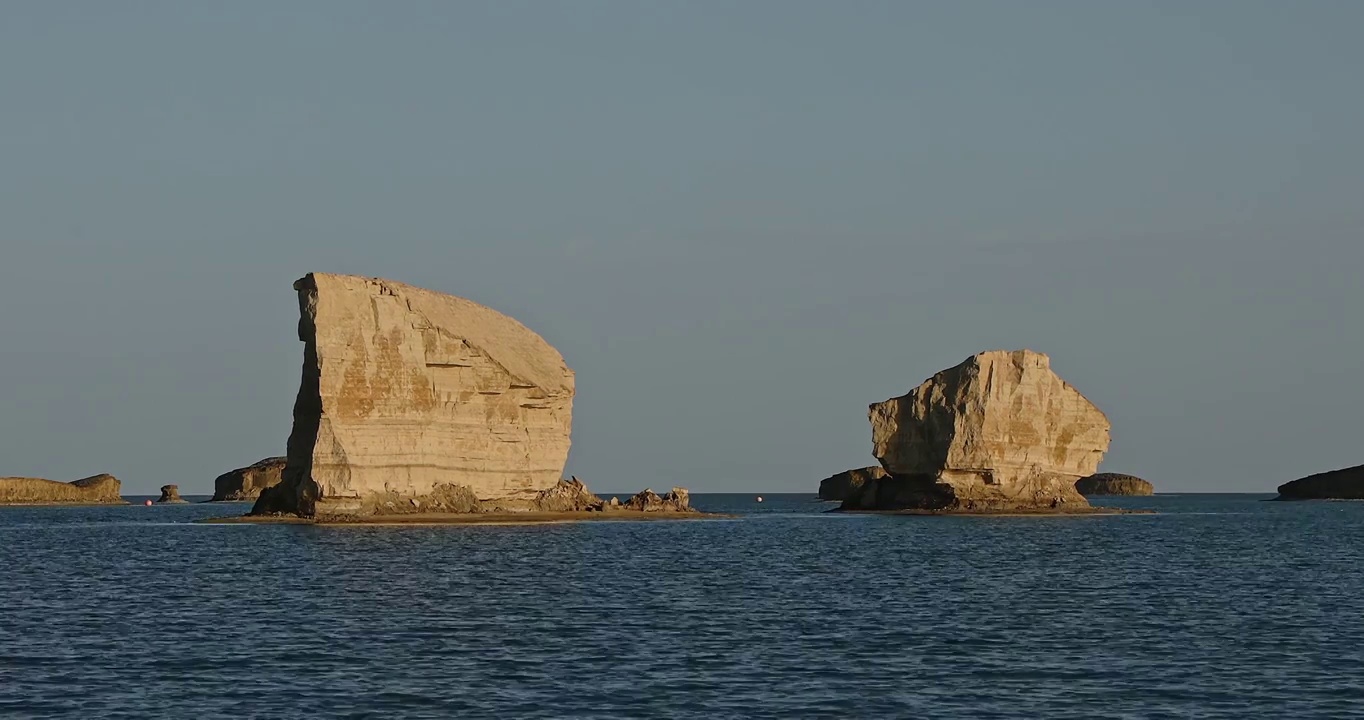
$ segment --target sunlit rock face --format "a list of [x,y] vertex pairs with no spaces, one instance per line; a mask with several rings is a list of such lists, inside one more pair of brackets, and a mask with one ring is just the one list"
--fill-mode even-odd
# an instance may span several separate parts
[[1028,350],[983,352],[937,374],[905,395],[869,406],[873,437],[873,453],[890,476],[866,484],[860,495],[845,500],[845,507],[856,509],[921,509],[975,511],[1088,508],[1088,502],[1073,487],[1077,479],[1094,473],[1109,445],[1109,421],[1098,408],[1053,372],[1047,355]]
[[464,487],[478,500],[533,501],[539,493],[558,484],[569,452],[574,375],[555,348],[516,320],[468,300],[382,279],[313,273],[295,282],[300,308],[299,337],[305,343],[304,364],[282,482],[262,492],[253,513],[289,512],[306,516],[375,513],[400,501],[440,499]]
[[213,502],[257,500],[262,491],[281,482],[282,474],[287,462],[286,457],[273,457],[263,459],[247,467],[236,469],[216,477]]

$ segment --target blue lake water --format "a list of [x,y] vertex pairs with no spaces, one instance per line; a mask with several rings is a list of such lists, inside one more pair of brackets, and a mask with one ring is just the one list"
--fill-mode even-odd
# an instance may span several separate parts
[[1153,516],[990,518],[830,515],[808,496],[695,495],[701,509],[741,514],[735,520],[383,528],[191,524],[196,518],[244,513],[243,504],[91,508],[0,508],[0,717],[414,717],[620,717],[1335,718],[1364,716],[1364,503],[1268,503],[1263,495],[1169,495],[1102,503],[1161,511]]

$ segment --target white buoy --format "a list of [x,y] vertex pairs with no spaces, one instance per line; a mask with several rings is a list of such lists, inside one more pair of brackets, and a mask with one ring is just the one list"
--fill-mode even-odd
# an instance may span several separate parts
[[763,497],[761,496],[757,496],[756,498],[756,502],[760,503],[763,502]]

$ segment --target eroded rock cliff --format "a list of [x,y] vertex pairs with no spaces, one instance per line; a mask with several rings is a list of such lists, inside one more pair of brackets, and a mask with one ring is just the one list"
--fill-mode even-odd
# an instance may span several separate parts
[[236,469],[215,478],[215,490],[212,500],[217,502],[255,500],[265,488],[272,487],[280,482],[286,462],[286,457],[270,457],[246,467]]
[[973,356],[957,366],[938,373],[904,396],[871,405],[869,415],[873,433],[873,452],[889,476],[865,483],[861,493],[844,501],[844,509],[917,510],[981,512],[1089,510],[1089,504],[1073,485],[1078,478],[1093,474],[1108,448],[1110,424],[1102,412],[1051,370],[1048,356],[1031,350],[985,352]]
[[0,478],[0,504],[126,504],[120,495],[121,484],[113,475],[100,474],[70,482],[63,482],[34,478],[20,478],[12,477]]
[[828,501],[841,501],[860,494],[868,482],[881,479],[886,476],[886,472],[880,465],[845,471],[826,478],[820,482],[818,493],[818,499]]
[[252,513],[294,513],[305,517],[381,513],[389,507],[435,506],[466,503],[465,490],[474,500],[529,504],[559,483],[569,449],[575,377],[558,352],[535,333],[513,319],[470,301],[386,280],[314,273],[295,282],[300,308],[299,337],[305,345],[302,377],[282,482],[262,492]]
[[1086,496],[1148,496],[1154,494],[1154,487],[1150,482],[1134,476],[1116,473],[1099,473],[1078,479],[1075,484],[1076,490]]
[[1364,499],[1364,465],[1351,467],[1312,475],[1280,485],[1277,489],[1280,500],[1339,499],[1360,500]]

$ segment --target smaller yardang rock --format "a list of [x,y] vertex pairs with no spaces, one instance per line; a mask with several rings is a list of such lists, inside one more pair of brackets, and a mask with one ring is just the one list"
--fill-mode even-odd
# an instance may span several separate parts
[[1321,499],[1354,500],[1364,499],[1364,464],[1343,469],[1316,474],[1286,483],[1278,487],[1279,500],[1298,500]]
[[215,479],[215,490],[212,500],[216,502],[247,501],[257,500],[263,490],[279,484],[286,462],[286,457],[269,457],[243,468],[236,469],[221,475]]
[[0,505],[51,504],[127,504],[120,496],[121,483],[113,476],[108,474],[100,474],[67,483],[37,478],[0,478]]
[[660,496],[650,489],[646,489],[635,495],[621,505],[622,509],[646,512],[696,512],[689,504],[689,493],[685,488],[674,487],[671,491]]
[[850,470],[828,477],[820,482],[818,496],[819,500],[834,501],[842,501],[860,494],[866,484],[871,481],[878,480],[887,476],[885,471],[880,465]]
[[605,505],[603,500],[589,491],[584,483],[575,476],[568,480],[561,480],[556,486],[540,492],[536,497],[535,506],[539,512],[602,511]]
[[1075,484],[1076,490],[1085,496],[1148,496],[1154,494],[1154,487],[1150,482],[1134,476],[1116,473],[1099,473],[1078,479]]
[[157,502],[160,503],[185,503],[186,501],[182,499],[178,491],[178,486],[173,484],[161,486],[161,495]]

